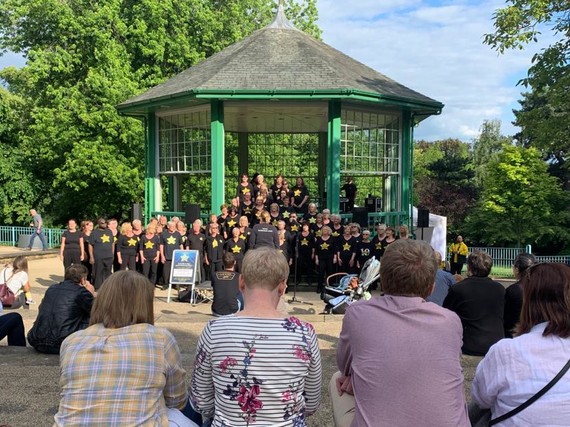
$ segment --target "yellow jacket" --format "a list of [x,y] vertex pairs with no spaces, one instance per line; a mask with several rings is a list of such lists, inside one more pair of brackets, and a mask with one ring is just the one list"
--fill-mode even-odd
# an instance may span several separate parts
[[466,257],[468,254],[468,249],[467,245],[463,242],[459,243],[454,243],[450,246],[449,251],[452,256],[451,261],[451,262],[456,263],[460,262],[463,263],[466,261]]

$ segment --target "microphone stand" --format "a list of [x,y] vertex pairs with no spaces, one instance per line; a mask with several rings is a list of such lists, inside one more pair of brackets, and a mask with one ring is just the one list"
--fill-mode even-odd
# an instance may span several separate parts
[[313,303],[304,301],[297,299],[296,294],[298,282],[298,271],[299,249],[299,234],[302,232],[298,231],[300,232],[295,236],[295,263],[294,274],[295,280],[294,289],[294,293],[292,298],[288,300],[288,304],[296,303],[300,304],[313,305]]

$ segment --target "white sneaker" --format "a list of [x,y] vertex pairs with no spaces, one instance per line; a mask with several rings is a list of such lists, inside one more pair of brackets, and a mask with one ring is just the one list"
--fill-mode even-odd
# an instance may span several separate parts
[[31,304],[35,304],[34,300],[32,299],[26,299],[26,304],[30,305]]

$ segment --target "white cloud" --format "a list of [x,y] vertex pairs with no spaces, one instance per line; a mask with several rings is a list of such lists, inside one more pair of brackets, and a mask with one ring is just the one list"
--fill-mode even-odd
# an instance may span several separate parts
[[474,3],[460,2],[397,0],[388,1],[354,0],[350,1],[350,9],[346,10],[347,3],[336,0],[318,0],[319,24],[323,30],[323,40],[327,43],[404,85],[444,103],[445,107],[441,115],[426,119],[415,131],[416,137],[430,140],[452,137],[469,141],[478,135],[478,130],[485,119],[500,119],[503,123],[503,134],[513,134],[517,130],[509,123],[514,119],[512,110],[520,96],[521,88],[515,86],[517,81],[526,75],[533,54],[540,48],[533,44],[523,51],[510,51],[500,56],[488,46],[483,44],[483,35],[493,31],[492,18],[493,11],[505,4],[499,0],[488,0]]

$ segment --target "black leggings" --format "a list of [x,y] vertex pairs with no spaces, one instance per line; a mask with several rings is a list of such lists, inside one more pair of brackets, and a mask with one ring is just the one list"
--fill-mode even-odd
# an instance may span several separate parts
[[26,346],[25,331],[23,321],[21,315],[18,313],[8,313],[0,316],[0,340],[7,336],[8,344],[10,346]]

